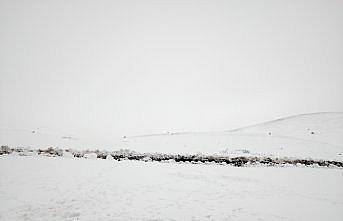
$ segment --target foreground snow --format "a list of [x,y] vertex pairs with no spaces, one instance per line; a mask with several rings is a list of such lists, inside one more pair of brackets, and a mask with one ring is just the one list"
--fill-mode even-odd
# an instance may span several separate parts
[[7,155],[0,157],[0,220],[193,220],[326,220],[341,220],[343,216],[343,170],[337,169],[287,167],[253,167],[243,168],[215,165],[175,164],[148,162],[103,160],[95,159],[55,158],[32,156],[23,157]]

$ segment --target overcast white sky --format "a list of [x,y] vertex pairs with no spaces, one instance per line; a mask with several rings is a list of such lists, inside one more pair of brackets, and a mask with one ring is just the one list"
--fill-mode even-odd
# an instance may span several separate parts
[[49,128],[70,133],[107,139],[117,136],[156,133],[168,131],[206,131],[230,129],[295,114],[322,111],[343,111],[343,0],[289,0],[285,1],[271,0],[267,1],[247,0],[199,0],[195,1],[163,0],[55,0],[0,0],[0,117],[1,127],[14,128]]

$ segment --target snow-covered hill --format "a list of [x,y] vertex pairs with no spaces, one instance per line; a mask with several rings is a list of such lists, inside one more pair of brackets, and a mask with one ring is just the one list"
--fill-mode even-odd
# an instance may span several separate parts
[[279,156],[326,159],[343,160],[343,113],[314,113],[293,116],[251,126],[234,130],[221,132],[195,133],[173,133],[154,135],[147,135],[124,138],[118,146],[142,152],[191,153],[195,153],[200,152],[208,154],[212,154],[251,155],[268,155]]
[[[175,220],[342,220],[342,170],[338,168],[315,168],[285,165],[281,167],[234,167],[217,164],[165,163],[125,160],[121,161],[109,160],[74,158],[64,154],[60,157],[45,157],[41,155],[24,156],[13,154],[0,155],[0,220]],[[200,152],[214,154],[245,155],[265,155],[342,160],[343,145],[343,113],[317,113],[290,117],[230,131],[202,133],[172,133],[156,135],[149,135],[124,138],[113,145],[113,149],[127,148],[141,152],[192,153]],[[19,134],[31,137],[30,141],[22,135],[18,141],[32,145],[41,145],[47,142],[52,146],[61,145],[60,140],[68,145],[82,148],[81,140],[38,132],[24,131]],[[0,141],[15,141],[16,135],[15,131],[11,131],[12,137],[1,135]]]
[[262,136],[267,135],[271,135],[281,137],[286,137],[290,138],[310,141],[314,141],[340,146],[342,146],[343,142],[343,112],[334,112],[303,114],[284,118],[271,121],[264,123],[251,126],[234,130],[229,132],[239,133],[260,135]]
[[19,128],[21,129],[13,128],[0,128],[0,145],[6,145],[14,147],[23,147],[40,148],[53,147],[76,148],[88,147],[85,141],[76,136],[71,135],[68,133],[46,129],[47,128]]
[[0,144],[15,147],[22,146],[36,148],[46,148],[51,146],[63,148],[86,149],[105,149],[109,150],[128,149],[140,152],[152,152],[193,154],[200,152],[206,154],[229,154],[234,156],[239,155],[271,155],[275,157],[279,156],[323,159],[332,160],[343,160],[343,112],[332,112],[328,113],[319,113],[305,114],[288,117],[230,131],[193,133],[172,133],[147,135],[126,137],[120,140],[114,140],[111,142],[88,142],[80,137],[60,132],[60,133],[48,131],[44,129],[18,130],[0,129]]

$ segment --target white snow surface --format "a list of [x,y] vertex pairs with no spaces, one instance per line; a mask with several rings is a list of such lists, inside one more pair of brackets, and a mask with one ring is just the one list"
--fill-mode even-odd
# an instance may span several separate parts
[[2,155],[0,159],[0,220],[8,221],[33,220],[37,221],[72,220],[101,220],[105,221],[116,220],[312,220],[343,220],[343,170],[339,169],[295,167],[236,167],[216,165],[204,165],[127,161],[55,157]]
[[343,112],[328,112],[326,113],[318,113],[297,115],[247,127],[234,130],[217,132],[188,132],[184,133],[172,132],[161,134],[157,134],[138,136],[128,136],[120,140],[113,140],[113,142],[105,144],[96,143],[90,144],[77,136],[66,136],[62,133],[58,134],[41,129],[37,130],[0,130],[0,145],[20,146],[36,148],[46,148],[51,146],[63,148],[86,149],[104,149],[109,150],[128,149],[139,152],[155,152],[179,154],[195,154],[200,152],[204,154],[229,154],[230,156],[241,155],[264,155],[278,157],[287,157],[308,158],[343,161]]
[[277,157],[286,157],[309,158],[343,161],[343,113],[316,113],[314,114],[306,114],[294,116],[234,130],[222,132],[194,133],[172,133],[131,137],[124,139],[120,145],[126,148],[140,152],[193,153],[201,152],[207,154],[214,154],[218,153],[222,154],[239,155],[269,155]]

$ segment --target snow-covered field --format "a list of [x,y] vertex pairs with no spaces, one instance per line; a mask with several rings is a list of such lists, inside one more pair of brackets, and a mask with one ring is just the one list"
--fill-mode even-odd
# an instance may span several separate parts
[[[338,168],[318,168],[298,166],[253,167],[234,167],[227,165],[145,162],[139,161],[122,161],[65,157],[49,157],[35,154],[31,156],[20,156],[16,152],[0,156],[0,220],[8,221],[15,220],[125,220],[312,220],[343,220],[343,170]],[[139,152],[184,153],[196,153],[228,155],[288,157],[343,161],[343,113],[317,113],[294,116],[231,131],[200,133],[170,133],[128,137],[115,141],[109,146],[98,146],[99,149],[116,150],[124,148]],[[0,143],[11,147],[26,146],[37,148],[57,147],[84,150],[89,148],[81,139],[64,134],[58,135],[44,131],[18,130],[2,129],[0,133]]]
[[309,158],[343,161],[343,113],[332,113],[318,113],[298,115],[280,119],[230,131],[201,133],[172,133],[131,137],[124,139],[117,145],[140,152],[162,152],[193,153],[200,152],[206,154],[225,153],[231,156],[238,155],[265,155],[277,157],[286,157]]
[[113,141],[108,143],[94,143],[84,140],[76,135],[69,137],[69,134],[51,132],[43,129],[18,130],[0,129],[0,144],[15,147],[21,146],[25,147],[29,146],[33,148],[45,148],[49,147],[72,148],[81,150],[88,149],[104,149],[109,150],[128,149],[142,153],[147,152],[154,152],[180,154],[195,154],[200,152],[204,154],[227,154],[231,156],[244,155],[255,155],[259,156],[264,155],[278,157],[290,157],[319,159],[343,161],[343,112],[331,112],[327,113],[318,113],[298,115],[280,119],[244,128],[234,130],[217,132],[191,133],[182,133],[172,132],[152,135],[134,136],[128,136],[122,139],[113,139]]
[[13,220],[142,220],[312,220],[342,220],[343,214],[343,169],[296,167],[237,167],[214,165],[204,165],[125,161],[55,157],[29,156],[23,157],[3,154],[0,158],[0,220],[8,221]]

